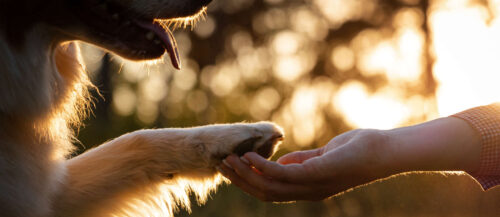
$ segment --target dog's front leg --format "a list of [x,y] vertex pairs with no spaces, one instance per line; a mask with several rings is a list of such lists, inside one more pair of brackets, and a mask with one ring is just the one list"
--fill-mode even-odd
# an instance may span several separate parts
[[[129,204],[134,201],[143,201],[154,200],[155,190],[154,186],[164,184],[176,184],[175,180],[180,179],[210,181],[216,174],[215,166],[220,163],[222,158],[233,152],[260,151],[262,155],[267,157],[274,152],[274,148],[282,136],[281,129],[270,123],[258,123],[254,124],[238,124],[216,125],[195,128],[175,129],[142,130],[127,134],[91,150],[66,162],[67,176],[59,195],[55,200],[54,211],[57,216],[69,217],[74,216],[105,216],[118,213],[123,209],[140,208]],[[174,207],[170,205],[167,209]]]
[[59,195],[55,201],[55,210],[56,216],[104,216],[115,209],[120,209],[120,205],[135,198],[142,190],[171,178],[189,163],[188,167],[203,167],[205,163],[194,145],[186,144],[185,135],[175,130],[150,130],[130,133],[104,144],[66,162],[67,178]]

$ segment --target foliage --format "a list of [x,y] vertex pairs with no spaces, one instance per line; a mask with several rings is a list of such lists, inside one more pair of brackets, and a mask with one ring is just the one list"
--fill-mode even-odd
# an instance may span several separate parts
[[[156,65],[132,62],[107,54],[89,45],[83,45],[88,69],[103,97],[97,95],[94,116],[79,133],[79,138],[85,146],[81,151],[127,132],[142,128],[183,127],[225,122],[272,120],[283,126],[286,132],[285,144],[277,156],[290,151],[322,146],[337,134],[358,127],[390,128],[424,121],[441,115],[439,84],[443,81],[434,67],[440,59],[439,36],[433,17],[444,8],[458,5],[457,1],[434,0],[383,0],[216,0],[210,5],[206,19],[195,26],[192,31],[180,29],[175,31],[183,63],[183,69],[175,72],[168,60]],[[256,201],[233,187],[223,187],[206,206],[195,209],[192,216],[447,216],[474,216],[477,212],[488,216],[500,211],[493,196],[496,192],[481,193],[478,186],[466,175],[452,175],[448,177],[438,174],[401,176],[360,188],[323,202],[303,202],[288,204],[269,204]],[[470,0],[464,7],[490,9],[497,5],[486,5]]]

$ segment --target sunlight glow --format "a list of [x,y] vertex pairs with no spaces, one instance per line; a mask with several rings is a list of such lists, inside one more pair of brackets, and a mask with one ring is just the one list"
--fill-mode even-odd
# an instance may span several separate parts
[[351,0],[347,1],[343,0],[313,0],[314,3],[320,11],[328,20],[333,28],[337,28],[338,27],[345,22],[349,20],[357,20],[370,17],[369,16],[373,13],[376,8],[376,1],[372,0]]
[[127,85],[120,85],[113,90],[113,108],[116,113],[122,116],[128,116],[132,114],[133,114],[135,108],[136,102],[136,96],[135,91],[134,91]]
[[272,87],[264,87],[259,89],[253,98],[250,109],[250,114],[257,120],[264,120],[268,119],[270,114],[273,109],[277,108],[281,100],[281,97],[278,91]]
[[186,209],[190,214],[191,210],[191,206],[190,195],[193,195],[198,205],[205,203],[206,201],[216,189],[218,184],[226,180],[220,175],[218,174],[211,177],[176,178],[172,180],[167,180],[161,183],[147,187],[141,195],[128,195],[127,203],[124,207],[128,207],[122,210],[117,210],[117,212],[114,216],[143,216],[166,217],[171,217],[181,209]]
[[148,125],[154,123],[159,114],[159,110],[158,106],[155,102],[146,100],[139,99],[137,106],[137,118],[143,123]]
[[272,44],[275,52],[280,55],[288,55],[295,54],[302,45],[301,39],[299,35],[293,32],[289,31],[285,31],[277,34],[274,39]]
[[205,92],[198,90],[196,91],[190,92],[186,98],[187,107],[192,111],[198,113],[203,111],[207,109],[209,104],[209,100]]
[[226,63],[221,63],[216,69],[210,77],[209,86],[213,93],[219,96],[225,96],[231,93],[236,87],[239,84],[241,77],[237,70],[237,65],[233,62],[228,62]]
[[291,24],[293,29],[297,32],[303,33],[309,38],[313,40],[324,40],[328,33],[328,22],[318,14],[312,11],[306,7],[301,7],[293,11],[291,18]]
[[362,53],[358,66],[366,76],[381,74],[385,75],[388,80],[392,82],[398,82],[402,81],[407,82],[418,82],[422,72],[422,65],[421,58],[423,46],[423,36],[421,32],[413,28],[402,28],[391,38],[387,40],[383,40],[370,49],[369,47]]
[[362,83],[356,82],[351,82],[343,85],[339,90],[332,103],[332,108],[342,113],[346,121],[354,127],[367,128],[388,129],[401,124],[405,121],[409,114],[409,110],[401,100],[391,95],[394,91],[394,90],[381,91],[374,94],[369,94],[366,88]]
[[287,16],[286,12],[282,9],[278,8],[272,8],[254,17],[252,25],[253,25],[253,28],[256,32],[263,33],[269,32],[273,30],[284,29],[282,28],[286,27],[287,21]]
[[500,78],[500,17],[494,17],[488,26],[488,13],[485,7],[465,1],[442,3],[433,13],[430,20],[430,24],[433,30],[433,37],[435,46],[436,60],[434,67],[435,78],[440,83],[436,95],[438,103],[439,114],[443,116],[449,115],[472,107],[500,101],[500,85],[498,85]]
[[194,28],[194,32],[200,37],[202,38],[206,38],[213,34],[216,28],[216,20],[210,16],[206,16],[205,21],[199,25],[198,25]]
[[[414,5],[419,0],[404,0],[408,5],[381,15],[378,0],[310,0],[311,4],[286,7],[273,7],[260,11],[250,18],[252,22],[248,28],[229,28],[215,17],[208,17],[207,25],[194,29],[194,33],[201,38],[210,38],[227,29],[224,42],[209,62],[200,62],[200,66],[187,57],[182,61],[190,64],[181,71],[173,71],[169,65],[128,61],[114,56],[122,66],[120,79],[131,84],[115,86],[113,106],[118,114],[127,116],[135,113],[138,120],[144,123],[152,123],[161,115],[168,119],[180,118],[193,113],[214,121],[222,121],[235,116],[259,120],[271,120],[279,123],[289,132],[290,146],[306,147],[315,144],[329,133],[325,131],[345,127],[344,123],[328,123],[341,117],[351,128],[368,127],[387,129],[420,122],[440,116],[445,116],[475,106],[500,101],[499,71],[500,67],[500,0],[488,0],[490,9],[472,0],[433,0],[427,12],[429,36],[424,30],[424,11]],[[193,17],[169,20],[155,20],[165,27],[185,28],[208,15],[203,10]],[[179,31],[175,35],[181,53],[193,53],[190,49],[198,49],[199,42],[188,33]],[[357,21],[373,25],[364,27],[348,36],[330,34],[344,24],[357,26]],[[90,62],[102,53],[88,52]],[[378,16],[383,16],[384,23],[377,23]],[[99,64],[95,63],[91,68],[98,68]],[[227,111],[228,115],[216,116]]]
[[351,48],[344,45],[343,45],[335,47],[332,51],[331,58],[331,60],[332,64],[338,69],[342,71],[347,71],[353,68],[355,63],[355,55],[352,49]]
[[[179,88],[186,91],[190,90],[193,88],[197,81],[197,76],[195,71],[189,67],[186,67],[181,70],[178,70],[174,71],[173,82],[174,85]],[[161,81],[164,82],[166,81]]]
[[276,34],[270,44],[272,47],[274,63],[272,65],[274,75],[279,79],[285,82],[293,82],[310,71],[316,62],[316,53],[313,48],[306,43],[306,39],[302,34],[291,31],[283,31]]
[[298,56],[284,56],[275,59],[274,70],[274,74],[280,79],[286,82],[290,82],[296,80],[302,75],[305,73],[305,64],[302,58]]
[[290,99],[286,100],[280,108],[278,112],[273,116],[273,120],[280,124],[287,132],[291,132],[287,139],[293,139],[295,144],[301,147],[307,147],[323,134],[325,125],[325,113],[322,111],[329,111],[330,101],[336,89],[336,88],[330,78],[324,77],[319,77],[311,81],[303,81],[296,85],[296,87]]

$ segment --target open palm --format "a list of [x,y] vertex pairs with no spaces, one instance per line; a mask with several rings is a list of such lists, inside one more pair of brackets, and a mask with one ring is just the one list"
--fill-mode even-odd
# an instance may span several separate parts
[[248,153],[239,159],[236,155],[229,156],[221,167],[221,172],[236,185],[248,193],[264,201],[320,200],[351,188],[391,174],[387,167],[391,154],[386,144],[386,138],[382,131],[374,130],[353,130],[335,137],[326,145],[320,148],[312,150],[293,152],[283,156],[276,162],[268,161],[255,153]]

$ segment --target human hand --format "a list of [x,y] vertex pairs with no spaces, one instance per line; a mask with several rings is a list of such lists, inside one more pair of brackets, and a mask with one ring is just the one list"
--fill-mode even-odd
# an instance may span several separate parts
[[239,159],[236,155],[229,155],[220,167],[221,173],[244,191],[264,201],[321,200],[359,185],[393,174],[395,169],[391,166],[392,152],[388,137],[382,130],[353,130],[333,138],[326,146],[316,149],[304,151],[293,152],[283,156],[276,162],[269,161],[255,153],[247,153]]

